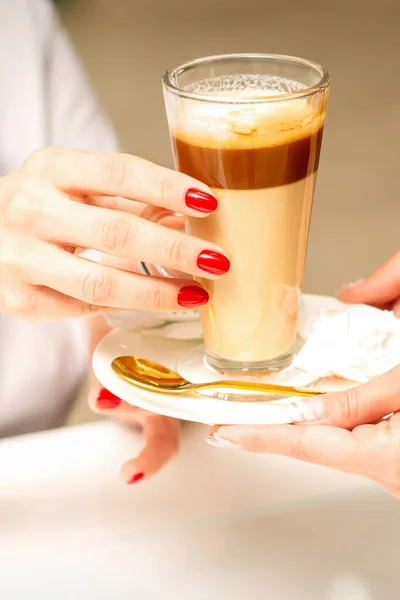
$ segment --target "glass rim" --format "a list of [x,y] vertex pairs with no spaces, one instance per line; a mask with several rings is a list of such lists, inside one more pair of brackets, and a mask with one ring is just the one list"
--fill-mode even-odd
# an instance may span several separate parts
[[[174,94],[184,98],[206,102],[210,102],[244,104],[254,104],[299,98],[303,98],[307,96],[312,95],[329,87],[330,79],[330,74],[326,69],[317,63],[306,59],[289,55],[260,53],[237,53],[235,54],[225,54],[215,55],[194,59],[174,66],[167,70],[162,78],[162,82],[165,89]],[[252,97],[219,96],[202,94],[187,91],[176,86],[172,82],[172,78],[196,66],[219,61],[229,60],[231,59],[245,59],[272,60],[302,65],[320,73],[320,78],[317,83],[300,91],[284,93],[270,96]]]

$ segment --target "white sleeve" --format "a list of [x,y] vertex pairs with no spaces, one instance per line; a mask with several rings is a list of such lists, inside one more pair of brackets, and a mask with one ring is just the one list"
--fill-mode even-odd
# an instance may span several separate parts
[[[95,95],[69,39],[59,21],[54,7],[50,7],[52,20],[47,41],[47,71],[49,126],[48,137],[51,145],[71,147],[90,150],[109,151],[118,151],[118,143],[112,128],[98,104]],[[141,325],[153,326],[175,318],[171,315],[139,311],[117,311],[107,315],[107,319],[113,326],[131,327]],[[85,252],[85,257],[94,260],[98,260],[102,257],[101,253],[89,250]],[[43,6],[48,13],[49,5]]]
[[48,88],[48,100],[49,126],[48,137],[51,145],[102,151],[118,151],[118,142],[111,125],[98,104],[96,97],[77,55],[53,7],[50,7],[52,12],[51,17],[53,21],[47,41],[46,81]]

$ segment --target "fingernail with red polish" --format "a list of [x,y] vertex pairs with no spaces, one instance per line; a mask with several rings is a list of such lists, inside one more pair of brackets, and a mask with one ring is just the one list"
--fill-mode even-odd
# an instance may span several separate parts
[[185,198],[185,202],[188,207],[203,213],[210,213],[216,210],[218,206],[217,198],[206,192],[192,188],[187,191]]
[[116,396],[106,389],[102,388],[96,400],[96,404],[98,408],[103,409],[113,409],[117,407],[121,404],[121,399]]
[[201,252],[197,260],[197,266],[201,269],[209,273],[217,275],[221,275],[225,274],[229,271],[230,267],[230,262],[228,258],[220,253],[212,250],[206,250]]
[[128,486],[129,485],[137,482],[144,478],[144,473],[142,472],[138,473],[136,473],[131,479],[127,481]]
[[194,307],[203,305],[207,303],[209,299],[209,295],[206,290],[198,286],[185,286],[179,291],[178,298],[178,304],[184,307]]

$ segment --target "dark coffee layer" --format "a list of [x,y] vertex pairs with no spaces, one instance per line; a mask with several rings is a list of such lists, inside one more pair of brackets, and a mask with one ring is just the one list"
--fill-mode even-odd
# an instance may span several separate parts
[[214,147],[198,146],[173,136],[173,144],[177,169],[182,172],[193,177],[214,188],[235,189],[259,189],[275,187],[293,183],[317,171],[322,137],[322,128],[307,136],[279,145],[266,147],[244,148],[228,148],[218,149]]

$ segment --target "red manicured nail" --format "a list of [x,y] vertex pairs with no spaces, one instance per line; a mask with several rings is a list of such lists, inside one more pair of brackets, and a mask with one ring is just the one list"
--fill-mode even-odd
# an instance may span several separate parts
[[132,484],[137,482],[144,478],[144,473],[142,472],[138,473],[136,473],[131,479],[127,481],[127,484]]
[[210,213],[216,210],[218,206],[217,198],[206,192],[192,188],[187,191],[185,198],[185,202],[188,207],[203,213]]
[[96,404],[98,408],[103,409],[113,409],[117,407],[121,404],[121,399],[116,396],[106,389],[102,388],[96,400]]
[[178,297],[178,301],[179,305],[186,307],[193,307],[203,305],[207,303],[209,299],[209,295],[206,290],[198,286],[184,286],[179,292]]
[[201,269],[209,273],[219,275],[225,274],[229,271],[230,267],[230,262],[228,258],[220,253],[212,250],[206,250],[201,252],[197,260],[197,266]]

